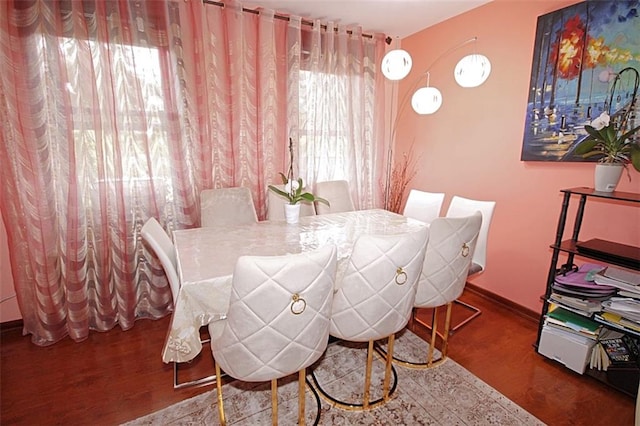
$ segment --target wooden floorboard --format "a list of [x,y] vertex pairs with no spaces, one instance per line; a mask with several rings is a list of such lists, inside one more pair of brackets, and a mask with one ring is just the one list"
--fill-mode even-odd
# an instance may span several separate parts
[[[169,317],[157,321],[140,320],[128,332],[117,329],[104,333],[92,332],[87,340],[77,343],[67,339],[49,347],[38,347],[31,343],[29,336],[22,336],[20,330],[5,330],[0,337],[1,354],[0,361],[0,425],[90,424],[95,425],[115,425],[155,411],[213,388],[212,386],[190,389],[174,390],[172,384],[172,367],[161,362],[161,352],[169,323]],[[462,299],[482,309],[482,314],[454,334],[450,340],[450,357],[490,385],[546,423],[552,425],[632,425],[636,400],[589,377],[581,376],[537,354],[533,348],[537,327],[536,322],[488,299],[484,296],[467,291]],[[189,369],[209,374],[212,370],[210,351],[206,348]],[[466,314],[463,308],[456,306],[454,320]],[[427,311],[420,316],[430,316]]]

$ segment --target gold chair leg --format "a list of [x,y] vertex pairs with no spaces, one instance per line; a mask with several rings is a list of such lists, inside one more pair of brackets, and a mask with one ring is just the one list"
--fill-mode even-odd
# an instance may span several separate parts
[[[226,426],[226,422],[223,403],[222,392],[222,385],[221,380],[216,380],[217,392],[217,398],[218,404],[219,418],[221,426]],[[221,373],[220,368],[217,362],[215,362],[216,377],[221,377]]]
[[367,359],[365,377],[364,391],[363,404],[363,409],[367,410],[369,406],[370,396],[370,390],[371,378],[373,355],[373,347],[374,341],[370,339],[368,346],[367,355]]
[[432,331],[431,335],[430,346],[428,351],[427,360],[427,368],[432,367],[433,361],[433,356],[435,348],[436,341],[437,335],[437,309],[433,309],[432,318],[431,331]]
[[[435,367],[446,361],[447,357],[448,339],[451,320],[452,303],[448,303],[445,321],[445,330],[443,334],[438,331],[438,308],[433,308],[432,314],[431,325],[417,317],[417,308],[412,314],[414,324],[418,324],[431,331],[431,334],[425,362],[417,362],[407,361],[396,357],[392,357],[393,363],[409,368],[416,369],[425,369]],[[442,346],[440,358],[434,359],[437,339],[439,336],[442,340]],[[386,354],[382,348],[376,347],[377,352],[386,357]]]
[[272,408],[272,424],[273,426],[277,426],[278,424],[278,408],[277,385],[277,379],[272,379],[271,382],[271,386]]
[[[393,349],[395,338],[395,334],[393,334],[388,337],[388,341],[387,348],[388,354],[386,357],[385,373],[383,385],[383,399],[386,403],[389,399],[389,392],[391,372],[393,356]],[[371,346],[371,350],[373,349]]]
[[441,356],[443,360],[447,358],[448,345],[448,341],[451,323],[451,320],[453,304],[454,303],[450,302],[447,304],[447,308],[445,320],[445,327],[442,345]]
[[305,426],[305,402],[306,380],[306,369],[299,370],[299,380],[298,378],[299,386],[299,393],[298,397],[299,403],[299,407],[298,424],[301,426]]

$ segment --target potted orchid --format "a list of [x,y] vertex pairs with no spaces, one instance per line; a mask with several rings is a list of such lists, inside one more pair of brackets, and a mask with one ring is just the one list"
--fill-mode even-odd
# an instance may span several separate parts
[[285,217],[288,223],[297,223],[300,211],[300,202],[320,202],[329,205],[329,201],[323,198],[314,196],[311,192],[305,191],[304,183],[302,178],[293,179],[293,145],[291,137],[289,141],[290,165],[287,174],[279,173],[284,185],[284,190],[272,185],[267,186],[269,189],[277,194],[286,198],[288,202],[285,205]]
[[631,163],[636,170],[640,172],[640,145],[631,138],[639,130],[640,125],[625,132],[627,114],[623,118],[620,125],[604,111],[600,116],[593,120],[590,125],[585,125],[588,136],[578,144],[574,152],[584,158],[600,157],[596,168],[595,187],[597,191],[609,192],[614,191],[624,168],[628,171],[628,164]]

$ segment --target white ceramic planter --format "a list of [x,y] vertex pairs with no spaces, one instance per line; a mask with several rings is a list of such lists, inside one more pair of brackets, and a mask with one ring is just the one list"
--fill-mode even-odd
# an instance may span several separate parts
[[621,164],[599,163],[595,165],[595,190],[602,192],[613,192],[616,188],[620,179],[624,166]]
[[300,214],[300,209],[301,205],[300,203],[294,204],[288,204],[288,203],[284,205],[286,222],[289,224],[294,224],[298,223],[299,218]]

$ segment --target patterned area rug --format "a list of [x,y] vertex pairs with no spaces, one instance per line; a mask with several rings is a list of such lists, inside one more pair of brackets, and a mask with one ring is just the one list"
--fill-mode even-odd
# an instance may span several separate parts
[[[542,425],[543,423],[453,361],[449,359],[442,364],[429,370],[418,370],[395,366],[398,378],[397,389],[391,401],[372,410],[363,412],[347,411],[331,406],[326,400],[321,400],[321,413],[319,425],[350,425],[354,424],[399,425]],[[343,400],[358,403],[362,401],[366,355],[366,345],[339,342],[330,344],[324,356],[312,367],[319,382],[328,393]],[[223,396],[227,423],[235,425],[254,425],[271,424],[271,400],[269,383],[249,383],[234,381],[223,386]],[[179,425],[203,424],[212,425],[219,424],[216,394],[215,389],[125,424],[129,426],[168,424]],[[283,425],[297,424],[297,373],[279,381],[278,391],[279,405],[279,423]],[[406,331],[397,337],[394,350],[396,356],[407,361],[423,361],[428,345],[413,333]],[[384,364],[380,357],[375,357],[372,375],[372,395],[374,399],[381,396]],[[317,403],[313,393],[307,388],[306,397],[306,423],[312,425],[316,417]]]

